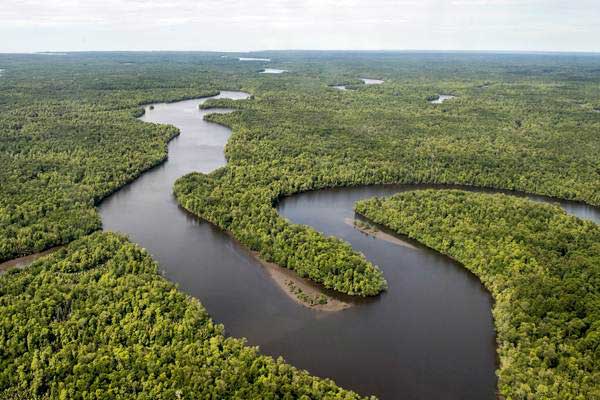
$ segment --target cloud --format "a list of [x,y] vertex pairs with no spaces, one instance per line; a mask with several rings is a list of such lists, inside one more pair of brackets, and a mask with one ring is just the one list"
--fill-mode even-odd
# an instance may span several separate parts
[[[386,48],[519,49],[533,47],[542,50],[600,50],[600,43],[593,37],[600,37],[600,8],[595,0],[581,0],[568,2],[561,0],[369,0],[221,0],[1,0],[0,15],[0,34],[12,40],[0,42],[0,51],[34,50],[155,49],[173,49],[224,50],[258,48]],[[207,34],[215,30],[220,34]]]

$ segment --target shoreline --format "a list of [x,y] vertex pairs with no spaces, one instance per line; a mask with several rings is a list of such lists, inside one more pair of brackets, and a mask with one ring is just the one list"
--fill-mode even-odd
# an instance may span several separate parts
[[300,277],[295,271],[282,267],[275,263],[264,261],[256,251],[249,251],[252,256],[259,262],[276,285],[290,298],[296,303],[313,310],[328,312],[338,312],[357,305],[351,302],[347,302],[330,296],[324,288],[320,288],[317,284],[305,278]]
[[[197,219],[203,222],[208,223],[227,235],[234,243],[253,257],[260,264],[271,279],[289,298],[298,304],[316,311],[335,312],[341,311],[354,306],[360,298],[340,293],[333,294],[333,290],[327,289],[321,285],[307,278],[300,277],[295,271],[281,266],[275,263],[266,261],[260,257],[259,252],[250,249],[237,240],[233,234],[228,230],[224,230],[210,221],[205,219],[200,216],[195,214],[179,204],[180,209]],[[318,302],[322,295],[325,298],[326,302],[322,304]],[[312,305],[308,300],[314,300]]]
[[[359,303],[368,301],[368,298],[353,296],[335,292],[307,278],[300,277],[295,271],[281,266],[275,263],[266,261],[261,258],[259,252],[250,249],[237,240],[233,234],[228,230],[224,230],[209,220],[205,219],[189,210],[179,203],[176,196],[174,195],[180,210],[201,222],[208,223],[229,237],[229,239],[254,258],[262,267],[276,285],[293,301],[303,306],[316,311],[333,312],[338,312],[353,307]],[[323,303],[318,301],[324,298],[327,301]],[[312,305],[309,300],[313,300]]]
[[360,220],[349,218],[345,218],[343,222],[352,227],[365,235],[397,245],[405,247],[411,249],[418,249],[415,246],[391,234],[387,233],[368,223],[362,222],[365,225],[363,226],[357,224]]
[[0,274],[6,273],[9,270],[16,268],[24,268],[28,266],[39,258],[50,254],[64,247],[64,245],[59,245],[42,251],[25,256],[20,257],[16,258],[0,263]]

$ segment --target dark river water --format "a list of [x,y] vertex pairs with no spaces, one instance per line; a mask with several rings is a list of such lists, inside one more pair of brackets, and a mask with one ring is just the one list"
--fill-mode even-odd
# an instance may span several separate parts
[[[283,200],[278,211],[293,222],[307,224],[326,234],[344,239],[382,269],[389,284],[389,290],[381,296],[339,312],[314,311],[295,303],[272,280],[259,262],[221,231],[183,211],[177,204],[172,194],[173,182],[191,171],[209,172],[225,164],[223,149],[230,133],[227,128],[202,121],[203,114],[229,110],[198,110],[203,99],[155,105],[153,110],[147,109],[142,121],[175,124],[182,134],[169,143],[169,160],[149,171],[102,202],[99,208],[105,229],[124,233],[149,251],[160,264],[165,276],[179,285],[180,289],[200,299],[214,320],[224,324],[228,335],[247,338],[250,344],[259,345],[263,353],[283,357],[289,362],[318,376],[333,378],[338,384],[363,394],[374,394],[384,399],[495,399],[495,337],[491,311],[492,299],[476,277],[448,258],[418,245],[411,248],[368,237],[346,223],[345,218],[354,218],[353,205],[357,200],[377,195],[387,195],[418,187],[394,185],[332,189],[300,194]],[[582,204],[560,202],[568,212],[600,222],[600,210]],[[237,99],[246,98],[247,94],[236,92],[222,92],[220,96]]]

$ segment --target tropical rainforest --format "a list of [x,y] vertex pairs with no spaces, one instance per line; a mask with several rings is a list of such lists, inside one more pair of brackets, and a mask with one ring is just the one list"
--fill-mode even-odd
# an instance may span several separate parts
[[78,240],[31,265],[23,271],[13,270],[0,278],[0,306],[3,314],[0,323],[0,398],[5,399],[46,398],[67,399],[260,399],[360,399],[356,394],[339,388],[330,380],[316,378],[277,359],[260,355],[255,348],[246,346],[244,340],[224,337],[222,326],[212,322],[206,311],[198,301],[178,291],[176,287],[158,274],[158,266],[144,250],[117,234],[98,232]]
[[507,398],[600,399],[600,226],[568,215],[557,206],[541,204],[501,194],[482,194],[453,190],[422,190],[398,194],[388,198],[375,198],[357,202],[356,212],[400,234],[405,235],[457,260],[479,277],[495,299],[493,313],[496,327],[500,367],[498,372],[500,392]]
[[[0,218],[0,262],[77,240],[77,244],[26,269],[8,274],[1,280],[2,358],[4,373],[0,388],[17,397],[28,386],[32,395],[69,396],[78,379],[88,383],[90,363],[74,371],[80,360],[75,350],[52,362],[54,354],[77,338],[89,347],[80,350],[94,361],[104,342],[110,365],[118,365],[116,348],[138,355],[155,346],[170,354],[161,364],[152,358],[132,357],[140,369],[134,394],[151,398],[154,390],[172,390],[171,380],[194,390],[203,390],[193,376],[161,376],[167,365],[190,365],[176,359],[182,348],[150,332],[157,316],[140,308],[90,308],[75,301],[81,290],[92,298],[99,298],[117,270],[126,275],[117,283],[124,293],[135,293],[150,308],[168,314],[170,307],[196,307],[155,274],[148,257],[122,238],[90,234],[102,227],[95,207],[102,199],[168,157],[166,143],[179,133],[174,127],[142,123],[134,118],[143,114],[142,104],[210,95],[229,88],[253,94],[247,101],[209,100],[203,107],[231,107],[236,113],[210,115],[208,119],[234,129],[226,150],[228,165],[208,175],[193,173],[178,180],[173,191],[183,207],[225,230],[261,256],[335,290],[352,295],[373,296],[387,289],[383,273],[341,240],[325,236],[306,226],[293,225],[278,215],[274,206],[280,198],[298,192],[336,186],[381,183],[450,183],[524,191],[600,205],[600,112],[600,56],[584,54],[513,54],[366,52],[265,52],[257,55],[272,59],[269,65],[290,71],[279,75],[257,74],[263,68],[222,53],[69,53],[65,55],[0,55]],[[547,359],[537,353],[509,352],[500,336],[502,360],[514,360],[510,367],[501,366],[500,392],[524,399],[541,384],[553,399],[556,393],[577,393],[573,385],[599,385],[586,363],[597,361],[598,343],[577,341],[554,341],[550,322],[547,331],[536,331],[540,340],[555,346],[556,357]],[[247,381],[247,390],[258,390],[252,377],[262,377],[240,353],[250,352],[256,360],[303,377],[292,395],[323,396],[309,391],[322,383],[324,392],[352,396],[280,363],[266,360],[234,340],[238,350],[217,349],[210,362],[230,362],[223,372],[237,370]],[[519,312],[499,321],[499,335],[523,346]],[[207,327],[201,342],[224,340],[220,330],[211,331],[207,316],[195,310],[186,322]],[[112,340],[121,317],[149,336]],[[217,396],[244,397],[229,391],[232,377],[208,378]],[[579,312],[581,322],[572,335],[584,338],[599,318]],[[47,305],[33,293],[60,291],[63,300]],[[25,308],[41,308],[31,323],[19,316]],[[108,375],[96,383],[105,389],[124,377]],[[557,302],[549,313],[565,307],[566,316],[576,311],[575,305]],[[168,287],[169,299],[151,295],[153,286]],[[566,366],[561,361],[575,350],[585,357]],[[541,292],[531,291],[524,303],[533,308]],[[383,85],[362,85],[360,77],[383,79]],[[428,102],[442,93],[456,97],[436,105]],[[266,397],[285,398],[273,388],[261,388]],[[81,271],[82,256],[97,253],[86,269]],[[115,255],[123,248],[138,254],[135,259]],[[178,327],[183,318],[173,310],[172,323]],[[82,323],[81,338],[71,326]],[[530,386],[510,389],[510,381]],[[341,91],[331,87],[342,83],[350,90]],[[599,286],[588,281],[589,292]],[[70,319],[82,311],[86,318]],[[584,272],[586,261],[576,264]],[[135,397],[130,392],[114,396]]]

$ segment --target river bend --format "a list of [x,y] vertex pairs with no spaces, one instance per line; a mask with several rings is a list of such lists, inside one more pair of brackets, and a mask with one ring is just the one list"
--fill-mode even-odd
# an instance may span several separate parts
[[[389,284],[389,290],[376,298],[336,313],[311,310],[294,302],[269,278],[269,274],[253,256],[224,233],[181,209],[171,192],[176,179],[192,171],[209,172],[225,164],[223,149],[230,133],[228,128],[202,120],[207,113],[231,111],[221,109],[199,110],[198,105],[207,99],[147,105],[142,121],[176,125],[182,134],[169,143],[168,161],[152,169],[102,202],[99,209],[105,229],[124,233],[151,253],[167,278],[178,284],[181,290],[201,300],[214,320],[225,325],[228,335],[247,338],[250,344],[259,345],[263,353],[283,357],[289,362],[314,374],[334,379],[338,384],[363,394],[374,394],[384,399],[495,399],[496,369],[495,336],[491,312],[492,300],[477,278],[450,259],[415,243],[411,246],[402,246],[364,235],[346,222],[354,217],[353,206],[357,200],[426,186],[395,185],[342,188],[303,193],[283,200],[278,207],[280,214],[294,222],[307,224],[324,233],[344,239],[382,269]],[[585,218],[600,221],[599,210],[579,203],[559,202],[567,211]],[[241,92],[223,92],[217,97],[243,99],[249,96]]]

